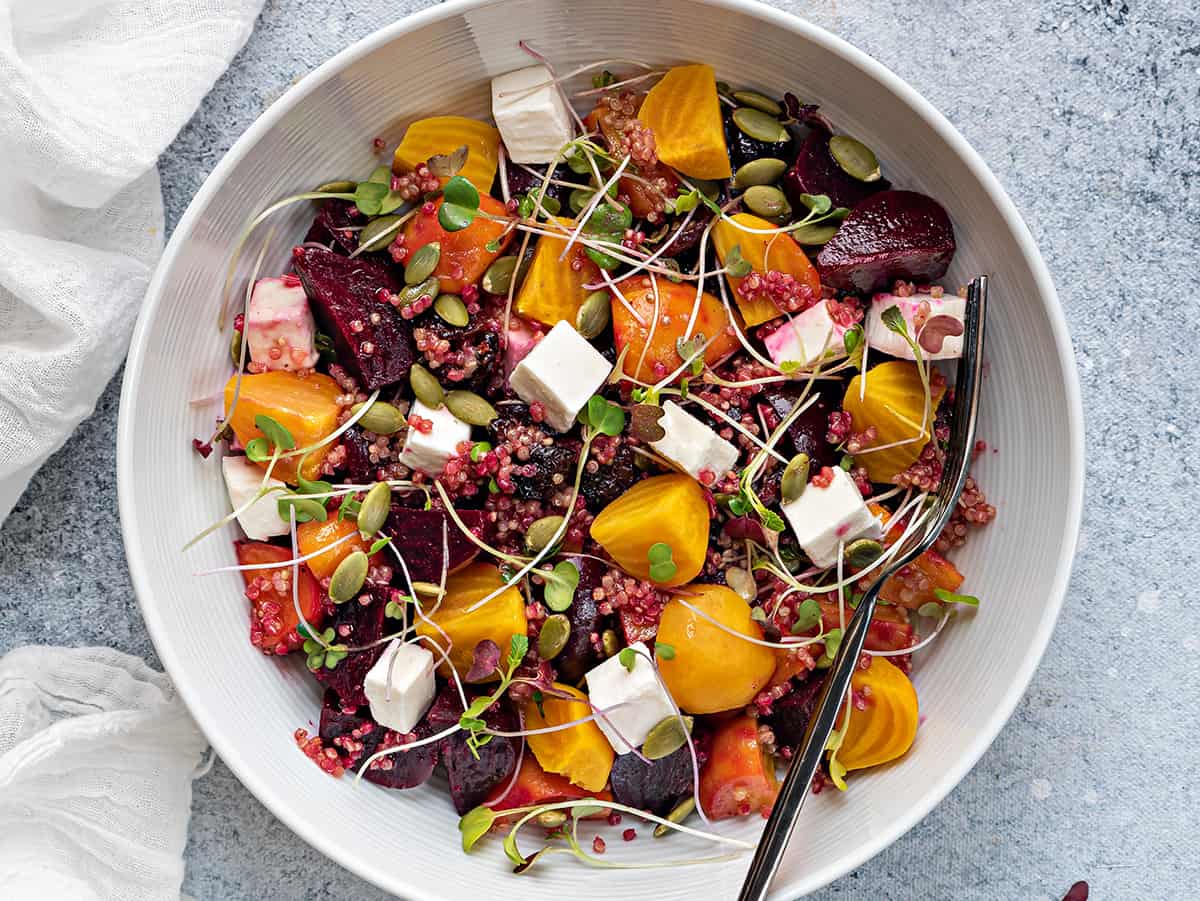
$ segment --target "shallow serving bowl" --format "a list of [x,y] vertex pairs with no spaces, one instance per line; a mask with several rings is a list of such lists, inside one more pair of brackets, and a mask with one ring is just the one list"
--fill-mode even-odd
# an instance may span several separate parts
[[[513,877],[496,841],[463,856],[449,799],[437,785],[400,793],[329,778],[296,749],[292,735],[297,726],[314,731],[320,693],[299,662],[268,659],[249,645],[246,606],[236,572],[196,579],[194,572],[232,563],[232,527],[182,554],[184,541],[229,510],[217,462],[193,454],[190,440],[209,431],[220,409],[194,400],[215,397],[228,374],[227,345],[215,331],[221,286],[235,240],[247,218],[276,199],[372,168],[371,138],[380,134],[393,146],[411,119],[440,112],[487,117],[491,76],[529,63],[516,44],[522,38],[549,55],[559,69],[618,55],[660,64],[703,58],[730,82],[817,101],[835,124],[876,149],[894,183],[930,193],[946,207],[956,227],[959,251],[945,284],[956,286],[979,272],[994,276],[981,435],[1000,452],[981,457],[975,471],[1000,512],[997,521],[957,559],[983,606],[954,624],[919,660],[916,677],[924,718],[913,751],[895,765],[855,775],[849,793],[824,792],[808,805],[775,888],[778,898],[802,896],[859,865],[908,830],[954,787],[992,741],[1018,702],[1042,654],[1062,602],[1078,528],[1082,484],[1081,412],[1069,341],[1050,277],[1014,207],[986,166],[948,122],[899,78],[862,53],[805,21],[744,0],[608,0],[603,4],[552,0],[450,2],[386,27],[318,68],[263,114],[212,172],[173,234],[140,316],[125,374],[119,433],[120,512],[134,585],[159,655],[213,746],[250,791],[300,836],[354,872],[408,899],[456,899],[519,891],[525,899],[732,898],[749,859],[669,870],[596,871],[555,856],[528,877]],[[679,858],[716,853],[683,837],[610,845],[609,859]],[[290,243],[299,240],[312,207],[303,203],[282,214],[263,271],[284,272]],[[762,825],[759,820],[721,824],[718,828],[752,841]],[[262,228],[244,256],[253,258],[270,228]]]

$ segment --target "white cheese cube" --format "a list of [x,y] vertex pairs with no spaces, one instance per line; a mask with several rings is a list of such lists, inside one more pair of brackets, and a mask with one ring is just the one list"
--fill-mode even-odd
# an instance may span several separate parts
[[[905,320],[909,334],[921,346],[923,358],[933,360],[959,358],[962,354],[965,299],[954,295],[935,298],[927,294],[900,297],[890,294],[876,294],[871,302],[866,321],[866,339],[871,350],[878,350],[889,355],[915,361],[915,354],[904,337],[890,330],[882,321],[882,314],[892,306],[896,306]],[[935,317],[949,317],[949,321],[943,320],[927,331],[924,327]],[[919,315],[923,324],[921,330],[916,327],[915,322]]]
[[559,150],[574,137],[573,119],[558,87],[551,82],[553,77],[547,68],[539,65],[500,75],[492,79],[492,111],[509,159],[518,163],[549,163],[554,161]]
[[[264,540],[271,537],[290,533],[290,523],[279,515],[277,503],[282,492],[271,492],[253,503],[236,518],[248,538],[255,540]],[[263,483],[264,469],[243,456],[227,456],[222,458],[222,468],[232,509],[237,510],[258,492]],[[271,477],[265,485],[271,488],[286,487],[284,482]]]
[[410,733],[419,722],[433,701],[435,693],[434,656],[428,649],[419,645],[402,643],[399,639],[394,639],[366,675],[363,685],[364,692],[368,698],[371,714],[376,722],[399,733]]
[[840,467],[832,467],[833,479],[829,486],[822,488],[809,483],[796,500],[782,504],[781,508],[802,548],[816,566],[824,568],[836,565],[840,543],[847,544],[859,538],[879,539],[883,534],[880,520],[871,513],[850,475]]
[[662,405],[664,413],[658,424],[666,431],[663,438],[650,444],[653,448],[704,485],[711,486],[735,466],[739,453],[733,444],[719,436],[713,429],[672,401],[668,401]]
[[264,278],[257,281],[252,292],[243,332],[250,359],[270,370],[296,370],[315,366],[319,357],[315,345],[316,326],[305,292],[298,277],[291,275],[275,278]]
[[608,378],[613,366],[565,320],[555,325],[519,363],[510,377],[510,387],[524,402],[542,404],[545,422],[558,431],[566,431],[571,428],[577,414]]
[[640,642],[629,646],[642,653],[635,654],[633,670],[627,669],[620,661],[620,655],[614,655],[586,673],[589,701],[604,712],[611,724],[598,714],[595,721],[616,752],[625,754],[642,745],[651,729],[666,717],[676,715],[672,704],[654,671],[654,664],[640,654],[648,652],[646,646]]
[[778,365],[788,362],[798,363],[802,366],[808,366],[822,359],[831,359],[845,356],[844,335],[847,329],[830,316],[830,301],[823,301],[792,317],[779,328],[764,339],[764,343],[772,360]]
[[414,400],[410,410],[410,417],[415,416],[432,423],[432,428],[427,432],[411,425],[408,429],[405,444],[398,461],[411,469],[418,470],[432,476],[440,475],[450,457],[457,453],[458,446],[461,442],[471,440],[471,426],[458,419],[444,405],[433,410],[418,400]]

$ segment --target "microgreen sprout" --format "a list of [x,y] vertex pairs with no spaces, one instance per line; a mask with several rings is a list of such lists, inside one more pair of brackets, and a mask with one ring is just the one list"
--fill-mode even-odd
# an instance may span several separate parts
[[[500,672],[500,684],[492,694],[479,697],[472,701],[459,718],[459,727],[467,733],[467,745],[474,758],[479,759],[478,749],[491,741],[492,736],[486,732],[487,724],[482,715],[502,697],[514,680],[514,673],[528,652],[529,641],[527,636],[518,634],[511,635],[505,670],[500,670],[498,666],[493,666],[493,672]],[[484,679],[493,673],[474,674]],[[486,649],[482,652],[486,654],[490,649]]]
[[677,566],[672,557],[672,549],[670,545],[663,542],[657,542],[648,549],[647,556],[649,564],[649,574],[651,579],[656,582],[667,582],[677,574]]
[[575,593],[580,579],[580,572],[574,563],[568,560],[557,563],[550,572],[554,577],[547,578],[550,574],[543,570],[538,570],[538,575],[546,579],[544,598],[546,604],[553,612],[562,612],[567,610],[573,602]]
[[454,175],[443,188],[443,201],[438,211],[438,221],[442,228],[449,232],[459,231],[471,225],[479,213],[480,197],[479,192],[470,181],[459,175]]
[[937,598],[944,603],[952,603],[961,604],[978,607],[980,602],[979,598],[974,596],[956,593],[940,588],[935,588],[934,593]]
[[655,653],[660,659],[667,660],[671,660],[675,658],[676,654],[674,646],[664,642],[655,642]]
[[816,599],[810,597],[803,600],[797,609],[796,617],[791,630],[793,634],[800,634],[820,624],[822,620],[822,614],[820,606]]
[[321,634],[322,641],[318,641],[313,637],[307,638],[303,645],[303,650],[307,656],[306,662],[309,669],[315,671],[321,668],[334,669],[339,662],[346,657],[348,652],[346,646],[341,644],[330,644],[336,639],[334,628],[327,628]]

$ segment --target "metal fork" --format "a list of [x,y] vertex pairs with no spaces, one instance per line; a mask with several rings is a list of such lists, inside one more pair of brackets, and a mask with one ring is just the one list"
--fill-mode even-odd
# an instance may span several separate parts
[[740,893],[738,901],[763,901],[778,869],[809,787],[822,759],[862,650],[882,585],[891,576],[931,547],[949,520],[964,485],[973,448],[983,361],[984,327],[988,287],[987,276],[979,276],[969,286],[964,319],[963,353],[958,365],[950,443],[939,491],[927,501],[917,526],[909,530],[899,550],[864,595],[844,633],[841,645],[799,750],[795,756],[767,822]]

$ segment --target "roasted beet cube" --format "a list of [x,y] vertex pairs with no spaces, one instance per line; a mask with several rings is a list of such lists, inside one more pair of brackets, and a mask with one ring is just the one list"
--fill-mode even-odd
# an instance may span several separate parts
[[366,221],[351,202],[338,199],[331,199],[323,203],[317,216],[305,237],[305,242],[324,245],[339,253],[348,255],[356,250],[358,243],[358,235],[357,228],[361,228]]
[[361,429],[357,425],[352,427],[343,434],[341,442],[346,451],[345,462],[345,469],[349,481],[355,484],[369,484],[377,480],[378,465],[371,462],[369,454],[370,450],[370,443]]
[[853,209],[866,198],[891,186],[885,178],[872,182],[863,182],[847,174],[839,165],[830,152],[829,145],[832,134],[828,131],[818,126],[813,128],[800,146],[795,161],[783,177],[783,188],[795,212],[801,216],[806,209],[800,199],[800,194],[827,195],[835,206]]
[[775,701],[772,712],[767,721],[773,729],[778,747],[795,749],[803,739],[809,721],[816,707],[824,678],[824,672],[813,672],[790,693]]
[[[815,473],[822,467],[835,465],[839,460],[839,455],[835,447],[825,439],[829,429],[829,414],[841,408],[842,383],[835,379],[820,382],[821,387],[817,389],[817,399],[787,427],[786,436],[791,448],[783,447],[792,454],[804,453],[809,456],[811,471]],[[801,389],[782,388],[765,391],[758,399],[759,409],[768,427],[773,430],[795,408]]]
[[580,578],[574,594],[574,599],[565,614],[570,621],[571,628],[565,648],[553,659],[553,664],[564,681],[575,683],[590,669],[601,662],[603,658],[592,639],[592,635],[599,635],[603,628],[602,618],[593,592],[599,587],[608,567],[593,558],[573,557],[568,560],[580,571]]
[[[449,736],[440,743],[439,753],[447,772],[450,792],[456,811],[463,814],[482,803],[494,788],[510,777],[516,765],[521,739],[495,736],[477,749],[478,758],[470,749],[466,735],[460,731]],[[464,708],[455,688],[447,685],[440,692],[426,718],[432,733],[440,732],[458,722]],[[501,701],[486,710],[481,717],[490,728],[502,731],[518,731],[518,718],[505,701]]]
[[[386,635],[385,611],[387,600],[384,591],[365,591],[356,598],[335,606],[328,624],[335,632],[335,642],[352,647],[366,646]],[[348,706],[362,706],[368,703],[363,687],[363,681],[367,673],[385,650],[384,644],[367,650],[352,652],[338,662],[332,670],[322,666],[313,673],[316,679],[335,691],[341,703]]]
[[[337,750],[343,766],[355,772],[373,754],[383,748],[408,743],[431,735],[432,731],[426,722],[421,722],[411,734],[403,735],[381,726],[372,719],[368,706],[343,706],[333,689],[327,689],[324,695],[319,730],[320,738],[324,744]],[[388,788],[412,788],[429,780],[438,759],[438,743],[431,743],[406,751],[400,751],[382,758],[369,765],[363,777],[367,780]]]
[[648,765],[632,752],[616,756],[610,777],[613,799],[619,803],[664,816],[684,797],[691,793],[693,786],[692,757],[685,745],[665,757],[652,761]]
[[[465,565],[478,554],[478,546],[464,535],[457,525],[443,511],[416,509],[393,504],[384,531],[393,538],[394,546],[402,555],[412,580],[436,583],[440,582],[443,568],[443,551],[446,546],[449,552],[446,569],[451,572]],[[489,520],[483,511],[464,509],[457,511],[459,518],[479,538],[487,541]],[[403,577],[397,564],[397,585],[402,584]]]
[[332,338],[339,362],[356,377],[362,387],[370,392],[406,378],[415,358],[415,348],[409,325],[389,302],[379,299],[380,292],[395,293],[400,286],[389,266],[381,261],[360,258],[352,260],[326,249],[309,246],[299,246],[293,249],[293,265],[302,282],[320,326]]

